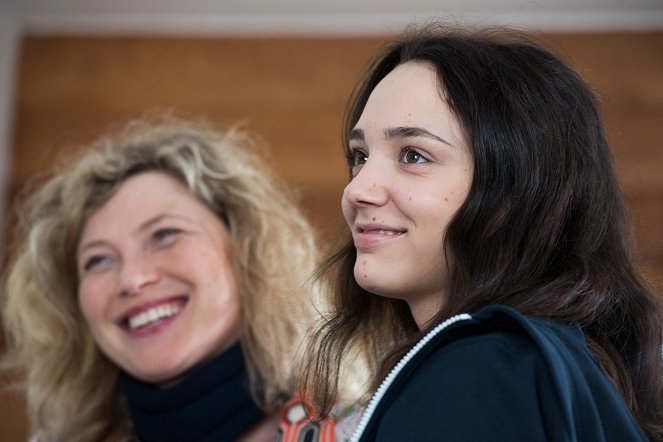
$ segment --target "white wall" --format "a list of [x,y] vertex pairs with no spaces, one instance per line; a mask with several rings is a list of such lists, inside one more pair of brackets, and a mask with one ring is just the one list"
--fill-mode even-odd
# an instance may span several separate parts
[[663,28],[663,0],[381,0],[107,0],[16,0],[25,19],[26,29],[33,34],[66,33],[127,33],[284,34],[316,34],[353,35],[394,33],[409,23],[423,21],[435,16],[455,21],[488,24],[498,24],[547,30],[601,30]]

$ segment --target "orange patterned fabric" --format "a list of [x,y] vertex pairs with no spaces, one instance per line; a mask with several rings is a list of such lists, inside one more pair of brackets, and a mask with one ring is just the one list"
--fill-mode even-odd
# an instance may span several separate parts
[[313,421],[310,405],[299,397],[295,397],[287,403],[282,409],[279,416],[279,427],[276,442],[335,442],[335,427],[336,423],[335,419],[331,416],[319,421]]

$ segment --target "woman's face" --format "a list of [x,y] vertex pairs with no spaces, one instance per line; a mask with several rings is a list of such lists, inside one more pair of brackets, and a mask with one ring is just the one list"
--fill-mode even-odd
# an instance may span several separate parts
[[421,326],[440,309],[443,299],[443,289],[446,277],[445,262],[442,252],[443,237],[447,224],[466,198],[472,181],[473,169],[472,155],[463,138],[460,125],[441,95],[436,73],[430,65],[419,62],[407,62],[395,68],[373,90],[359,120],[350,135],[349,152],[353,178],[346,187],[342,199],[343,214],[352,232],[357,253],[354,274],[359,285],[372,293],[405,300],[409,305],[416,322]]
[[122,369],[138,379],[160,385],[176,382],[184,373],[203,361],[227,349],[238,340],[240,332],[240,300],[229,255],[229,236],[225,227],[216,215],[177,180],[164,173],[146,172],[129,178],[107,202],[91,214],[84,225],[77,252],[79,279],[79,303],[97,344],[106,355]]

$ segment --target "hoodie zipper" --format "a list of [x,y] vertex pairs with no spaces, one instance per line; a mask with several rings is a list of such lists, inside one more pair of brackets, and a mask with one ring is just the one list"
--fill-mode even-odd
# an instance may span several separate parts
[[439,324],[428,333],[414,346],[407,353],[392,369],[382,382],[378,389],[374,393],[366,409],[362,415],[361,419],[349,442],[358,442],[369,422],[378,405],[395,379],[402,370],[427,343],[446,328],[457,322],[472,319],[472,316],[468,314],[459,314],[450,318]]

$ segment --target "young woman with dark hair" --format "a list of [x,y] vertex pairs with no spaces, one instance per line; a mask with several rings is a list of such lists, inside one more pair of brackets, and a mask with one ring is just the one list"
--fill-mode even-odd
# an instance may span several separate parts
[[570,440],[615,441],[663,439],[662,382],[663,307],[636,268],[631,226],[607,141],[596,95],[577,73],[555,55],[521,35],[504,30],[471,32],[431,26],[408,32],[387,46],[370,66],[351,100],[345,124],[345,143],[351,177],[342,197],[343,212],[352,236],[319,272],[335,286],[335,311],[315,336],[305,386],[324,415],[334,402],[339,365],[351,347],[363,351],[375,373],[372,397],[353,440],[403,441],[473,440]]

